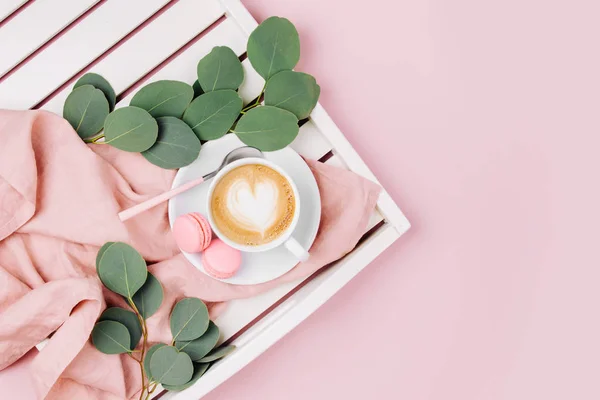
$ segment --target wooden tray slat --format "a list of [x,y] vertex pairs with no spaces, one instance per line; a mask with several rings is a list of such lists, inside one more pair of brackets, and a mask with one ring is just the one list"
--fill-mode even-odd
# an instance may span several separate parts
[[217,27],[198,42],[191,46],[153,75],[143,82],[133,91],[120,101],[117,107],[125,106],[129,104],[131,99],[142,86],[154,81],[166,79],[173,79],[182,81],[191,84],[197,79],[197,66],[198,62],[202,57],[210,52],[214,46],[228,46],[239,56],[245,52],[246,40],[238,26],[233,22],[229,20],[225,20]]
[[296,139],[290,145],[293,149],[306,158],[310,159],[319,160],[333,149],[326,137],[311,120],[310,120],[300,127],[300,131]]
[[242,63],[245,75],[244,80],[238,91],[243,100],[245,105],[256,98],[259,94],[263,88],[265,83],[264,79],[255,71],[251,65],[249,60],[245,59]]
[[27,2],[27,0],[1,0],[0,3],[0,22],[2,21],[16,10],[21,6]]
[[101,6],[50,46],[42,51],[33,59],[11,74],[7,79],[0,83],[0,108],[29,109],[42,100],[61,85],[133,30],[168,2],[168,0],[130,0],[126,1],[109,1]]
[[0,28],[0,77],[40,47],[59,32],[100,0],[37,0]]
[[[90,71],[103,75],[111,83],[117,94],[121,93],[170,56],[190,40],[202,32],[223,14],[223,10],[219,4],[209,0],[203,7],[198,0],[181,0],[166,11],[150,24],[91,68]],[[192,46],[200,54],[208,53],[213,45],[218,45],[220,36],[233,36],[232,32],[239,29],[231,22],[225,21]],[[64,102],[74,86],[70,84],[41,108],[61,115]],[[194,69],[198,60],[192,62]],[[203,13],[197,12],[202,7]],[[172,29],[176,24],[179,29]],[[172,77],[180,80],[182,78]]]

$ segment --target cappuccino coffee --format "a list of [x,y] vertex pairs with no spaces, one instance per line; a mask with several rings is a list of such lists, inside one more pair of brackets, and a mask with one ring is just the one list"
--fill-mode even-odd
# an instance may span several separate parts
[[266,244],[276,239],[287,231],[294,218],[296,201],[293,189],[288,180],[277,171],[267,166],[260,164],[248,164],[233,169],[224,175],[215,185],[210,202],[211,211],[214,223],[220,232],[232,241],[242,245],[251,246],[258,246]]

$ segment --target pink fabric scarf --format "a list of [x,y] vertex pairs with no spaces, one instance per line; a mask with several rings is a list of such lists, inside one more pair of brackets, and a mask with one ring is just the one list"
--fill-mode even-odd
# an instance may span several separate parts
[[174,303],[184,296],[198,297],[209,303],[214,317],[219,302],[256,295],[282,283],[305,277],[352,250],[364,232],[380,191],[377,185],[350,172],[312,161],[307,161],[317,180],[322,198],[322,220],[317,238],[310,251],[311,258],[276,280],[255,286],[234,286],[212,279],[194,268],[180,253],[171,235],[164,204],[122,224],[116,216],[119,211],[170,188],[175,171],[159,169],[137,154],[123,152],[106,145],[85,145],[64,119],[49,113],[36,111],[0,111],[0,370],[6,368],[51,334],[51,338],[45,348],[33,358],[28,368],[38,398],[63,399],[133,399],[141,386],[138,365],[128,357],[101,354],[89,343],[89,336],[95,322],[107,305],[124,305],[122,299],[103,288],[96,274],[94,260],[99,247],[107,241],[124,241],[135,247],[151,265],[149,269],[162,283],[166,294],[161,309],[148,320],[150,341],[169,341],[168,315]]

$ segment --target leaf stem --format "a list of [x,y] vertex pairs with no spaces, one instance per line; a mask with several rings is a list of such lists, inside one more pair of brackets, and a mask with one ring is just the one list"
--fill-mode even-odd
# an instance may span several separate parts
[[104,138],[105,138],[105,136],[104,134],[100,134],[100,135],[88,139],[84,139],[84,142],[87,143],[96,143],[100,140]]
[[154,383],[154,386],[150,389],[151,388],[147,388],[149,389],[147,393],[146,398],[145,400],[146,400],[150,399],[150,395],[155,391],[158,385],[158,383]]
[[141,355],[140,360],[137,360],[140,366],[141,375],[142,379],[142,389],[140,393],[140,400],[144,400],[144,392],[148,392],[148,387],[146,383],[146,379],[144,367],[143,362],[145,357],[147,344],[147,339],[148,335],[146,323],[145,319],[144,319],[131,298],[126,298],[129,304],[136,314],[141,325],[143,341],[142,340]]
[[261,91],[258,96],[254,102],[248,105],[242,109],[242,114],[243,114],[247,111],[261,104],[260,103],[260,102],[265,90],[266,86],[266,81]]

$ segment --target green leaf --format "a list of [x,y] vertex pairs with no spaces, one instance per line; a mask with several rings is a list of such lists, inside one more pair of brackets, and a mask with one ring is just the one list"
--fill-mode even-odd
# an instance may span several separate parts
[[142,335],[142,329],[137,316],[134,312],[117,307],[113,307],[105,310],[100,317],[98,321],[113,321],[118,322],[126,327],[129,333],[130,338],[131,350],[135,349]]
[[298,32],[292,23],[288,19],[277,17],[270,17],[260,24],[251,34],[248,41],[247,50],[248,58],[256,71],[266,80],[281,71],[294,69],[300,57],[300,44]]
[[158,134],[158,125],[155,119],[146,111],[137,107],[128,106],[115,110],[106,117],[104,133],[106,139],[106,143],[125,151],[134,152],[141,152],[147,150],[156,142]]
[[194,99],[198,97],[204,93],[204,92],[197,79],[193,84],[192,89],[193,87],[194,93],[193,99],[194,97]]
[[194,369],[191,359],[186,353],[178,352],[176,348],[171,346],[164,346],[157,349],[152,355],[149,366],[151,374],[154,380],[162,384],[175,385],[181,385],[189,382],[193,375]]
[[163,388],[172,391],[181,391],[190,387],[200,379],[208,369],[210,366],[210,364],[202,364],[194,363],[194,370],[193,375],[190,381],[184,384],[180,385],[173,385],[163,384]]
[[236,348],[236,346],[232,345],[228,345],[230,346],[224,346],[219,348],[212,351],[206,356],[199,360],[200,363],[209,363],[220,359],[224,357],[233,352]]
[[143,364],[146,372],[147,377],[149,381],[153,381],[153,377],[152,377],[150,369],[150,361],[153,354],[160,348],[166,346],[166,344],[162,343],[158,343],[148,349],[144,358]]
[[316,105],[320,94],[320,87],[317,83],[314,77],[308,74],[292,71],[282,71],[271,78],[267,83],[265,91],[265,104],[287,110],[295,114],[298,119],[302,119],[307,118]]
[[148,273],[147,278],[144,284],[135,294],[132,299],[142,317],[146,319],[153,315],[158,309],[162,303],[164,295],[163,293],[163,289],[160,283],[152,274]]
[[169,116],[180,118],[186,108],[190,103],[194,95],[194,92],[191,86],[183,82],[170,80],[163,80],[151,83],[143,87],[135,94],[130,103],[131,106],[135,106],[143,109],[147,111],[155,118]]
[[188,354],[193,361],[198,361],[208,354],[216,345],[220,336],[219,328],[210,320],[208,330],[200,337],[191,341],[175,341],[175,347]]
[[154,145],[149,149],[141,153],[150,162],[164,169],[176,169],[191,164],[199,155],[201,145],[200,141],[192,130],[186,123],[179,119],[174,117],[162,117],[157,118],[158,128],[158,138]]
[[209,316],[207,307],[199,298],[184,298],[175,305],[170,316],[170,326],[173,337],[173,341],[189,341],[200,337],[207,331],[209,324]]
[[84,85],[91,85],[103,92],[109,104],[109,110],[112,111],[116,103],[116,94],[110,83],[102,76],[98,74],[94,73],[86,73],[75,83],[74,88],[77,88]]
[[97,254],[96,261],[96,268],[98,268],[99,262],[102,258],[103,255],[107,248],[109,248],[115,242],[107,242],[100,248]]
[[271,106],[259,106],[248,111],[238,122],[234,131],[241,141],[249,146],[255,147],[263,151],[273,151],[282,149],[291,143],[296,137],[299,131],[298,120],[294,114],[286,110]]
[[192,129],[199,139],[205,141],[219,138],[226,134],[237,118],[242,108],[242,101],[237,92],[230,90],[219,90],[201,95],[192,102],[183,115],[183,119]]
[[106,248],[97,261],[97,272],[102,282],[108,289],[129,299],[144,285],[147,277],[147,269],[145,261],[141,256],[133,247],[121,242],[114,242]]
[[71,125],[81,138],[86,139],[92,137],[102,130],[106,118],[109,113],[109,103],[102,91],[93,87],[92,85],[83,85],[73,90],[66,99],[63,110],[63,116]]
[[91,335],[94,346],[103,353],[108,354],[121,354],[130,352],[130,337],[128,329],[121,323],[113,321],[102,321],[95,324]]
[[204,92],[208,92],[217,90],[228,89],[235,90],[239,88],[244,78],[244,73],[242,65],[237,56],[229,47],[222,46],[218,46],[213,48],[211,52],[201,59],[198,64],[197,69],[198,81]]

